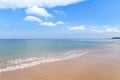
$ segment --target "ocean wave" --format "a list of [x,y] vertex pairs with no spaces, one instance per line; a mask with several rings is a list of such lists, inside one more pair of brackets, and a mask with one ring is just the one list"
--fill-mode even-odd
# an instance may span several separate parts
[[73,50],[75,51],[67,52],[64,56],[62,55],[54,58],[50,58],[42,57],[43,58],[39,57],[33,57],[25,59],[19,59],[8,61],[8,63],[13,65],[14,63],[14,66],[9,66],[5,68],[0,69],[0,73],[8,71],[13,71],[14,70],[21,69],[34,66],[42,63],[45,63],[58,61],[70,59],[79,57],[87,54],[91,52],[86,51],[82,52],[79,50]]
[[28,62],[35,61],[43,59],[43,58],[32,57],[25,59],[21,59],[21,58],[9,61],[7,62],[10,64],[17,64],[24,63]]

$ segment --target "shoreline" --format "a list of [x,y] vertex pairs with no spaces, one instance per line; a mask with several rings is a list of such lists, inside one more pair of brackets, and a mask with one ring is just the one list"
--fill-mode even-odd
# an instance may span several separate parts
[[120,78],[120,53],[119,55],[120,48],[120,44],[119,44],[116,43],[111,45],[103,47],[104,48],[99,48],[95,51],[90,54],[83,55],[83,56],[71,59],[63,60],[54,62],[44,63],[31,67],[26,68],[18,70],[6,72],[0,74],[0,80],[81,80],[79,79],[84,80],[119,80]]
[[54,62],[64,60],[71,59],[82,56],[83,55],[85,55],[95,51],[96,50],[98,49],[96,48],[102,48],[100,47],[107,46],[115,43],[108,44],[106,43],[107,44],[102,45],[104,44],[100,44],[95,47],[96,46],[89,48],[91,47],[84,49],[79,49],[73,50],[63,53],[60,55],[53,57],[48,58],[50,57],[41,57],[33,56],[26,58],[20,58],[7,61],[6,62],[5,64],[3,63],[2,62],[3,66],[1,66],[0,71],[0,73],[4,72],[11,71],[15,70],[20,69],[31,67],[38,65],[42,63]]
[[[19,70],[19,69],[25,69],[25,68],[33,67],[41,64],[51,63],[51,62],[65,61],[65,60],[70,60],[70,59],[78,58],[79,57],[79,58],[90,53],[94,52],[95,50],[92,49],[88,49],[81,52],[81,50],[75,50],[69,53],[72,53],[72,54],[67,55],[63,57],[57,57],[58,58],[44,59],[44,60],[41,60],[41,58],[37,58],[38,57],[28,58],[22,61],[22,59],[15,60],[11,61],[11,63],[14,63],[18,65],[14,65],[14,66],[9,66],[5,68],[2,68],[0,69],[0,73],[9,72],[9,71],[15,71],[15,70]],[[27,61],[27,60],[32,60],[33,59],[33,61],[28,63],[21,63],[21,62]],[[21,63],[21,64],[18,64],[18,63]],[[34,60],[34,59],[36,59]],[[92,50],[92,51],[91,50]],[[19,62],[20,61],[20,62]]]
[[[5,68],[1,68],[0,71],[0,73],[9,72],[9,71],[13,71],[21,69],[23,69],[36,66],[41,64],[55,62],[61,61],[68,60],[76,58],[80,57],[79,58],[83,56],[91,53],[97,50],[94,49],[96,48],[92,48],[90,49],[85,49],[81,51],[82,50],[75,50],[67,52],[67,53],[71,53],[66,55],[65,55],[61,57],[61,55],[59,58],[59,56],[55,58],[48,59],[44,59],[42,60],[41,58],[37,57],[32,57],[25,59],[20,59],[22,58],[18,59],[16,59],[8,62],[14,64],[14,66],[9,66]],[[32,62],[29,62],[30,61]]]

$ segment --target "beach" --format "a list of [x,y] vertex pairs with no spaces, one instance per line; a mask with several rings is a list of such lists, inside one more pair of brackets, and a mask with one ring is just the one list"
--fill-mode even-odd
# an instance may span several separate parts
[[0,80],[120,80],[120,0],[0,0]]
[[58,61],[46,63],[39,64],[39,65],[27,68],[11,71],[0,73],[0,80],[120,80],[120,44],[118,43],[119,44],[115,43],[117,44],[113,44],[105,46],[104,46],[97,48],[92,52],[88,54],[75,58],[71,59]]

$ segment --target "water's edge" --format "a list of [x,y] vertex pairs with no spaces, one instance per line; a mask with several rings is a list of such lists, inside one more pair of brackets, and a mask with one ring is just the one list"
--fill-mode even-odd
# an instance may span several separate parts
[[83,52],[80,51],[82,50],[78,51],[80,50],[77,50],[73,51],[67,53],[72,53],[72,54],[64,56],[65,57],[61,56],[54,58],[52,58],[48,59],[43,57],[41,58],[37,57],[33,57],[25,59],[18,59],[10,61],[8,62],[11,64],[15,64],[15,66],[11,66],[4,68],[0,69],[0,73],[10,71],[21,69],[22,69],[35,66],[41,64],[42,63],[46,63],[59,61],[71,59],[83,56],[84,55],[86,55],[95,51],[97,50],[87,50]]

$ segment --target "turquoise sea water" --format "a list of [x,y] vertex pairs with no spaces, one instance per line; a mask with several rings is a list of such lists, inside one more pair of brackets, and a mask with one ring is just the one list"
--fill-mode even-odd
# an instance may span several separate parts
[[1,39],[0,42],[0,72],[8,71],[17,69],[27,67],[38,64],[42,62],[50,62],[55,60],[57,61],[63,59],[68,59],[65,57],[67,57],[71,58],[76,55],[81,54],[87,50],[90,49],[95,48],[102,45],[109,44],[116,42],[117,42],[117,40],[105,39]]

